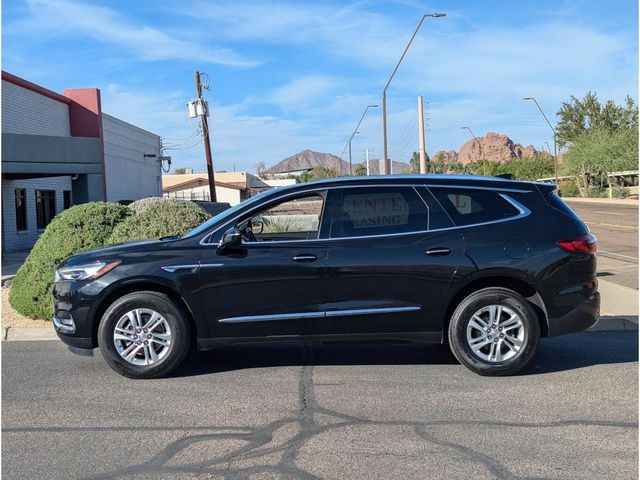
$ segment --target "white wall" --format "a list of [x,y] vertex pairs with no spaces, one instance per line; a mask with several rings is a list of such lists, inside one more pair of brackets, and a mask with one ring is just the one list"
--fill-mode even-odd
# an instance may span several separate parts
[[[190,200],[192,198],[195,200],[202,200],[209,197],[209,186],[207,185],[165,193],[164,197],[172,197],[180,199]],[[240,190],[223,187],[217,185],[216,190],[217,202],[228,203],[233,206],[241,202],[240,194]]]
[[[158,161],[160,154],[160,137],[154,134],[111,116],[103,113],[102,115],[107,193],[107,201],[132,200],[154,196],[162,196],[161,175],[161,167]],[[155,154],[157,158],[145,158],[144,154]]]
[[2,133],[59,136],[70,136],[70,125],[68,104],[53,99],[16,85],[3,79],[2,84]]
[[[64,177],[50,177],[44,178],[12,180],[2,179],[2,230],[3,250],[9,252],[30,249],[42,232],[37,229],[35,190],[56,190],[56,214],[63,210],[64,203],[63,190],[72,190],[71,179],[68,175]],[[26,188],[27,227],[25,231],[18,232],[16,227],[15,188]]]

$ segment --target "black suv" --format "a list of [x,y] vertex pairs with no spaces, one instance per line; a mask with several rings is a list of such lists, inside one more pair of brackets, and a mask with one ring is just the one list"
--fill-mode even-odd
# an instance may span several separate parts
[[260,340],[334,340],[391,339],[448,342],[458,361],[482,375],[511,375],[526,366],[534,357],[540,336],[553,336],[587,329],[598,320],[600,303],[596,277],[596,239],[573,211],[555,194],[551,185],[482,177],[443,175],[427,176],[417,175],[336,179],[307,183],[267,191],[223,212],[182,237],[112,246],[71,257],[58,267],[53,294],[55,311],[53,322],[60,338],[74,350],[99,347],[110,366],[131,379],[166,375],[181,363],[193,342],[201,351],[221,345]]

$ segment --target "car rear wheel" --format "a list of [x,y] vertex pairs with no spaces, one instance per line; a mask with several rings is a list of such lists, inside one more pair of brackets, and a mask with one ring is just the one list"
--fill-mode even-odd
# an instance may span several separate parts
[[466,297],[458,306],[454,312],[449,327],[448,336],[451,349],[456,358],[464,365],[478,374],[496,376],[513,375],[528,365],[536,353],[540,336],[540,326],[536,313],[528,302],[521,296],[515,292],[505,288],[492,287],[479,290]]
[[189,350],[190,338],[190,325],[182,308],[174,303],[166,294],[150,291],[143,291],[125,295],[108,307],[101,320],[98,332],[99,345],[106,362],[119,373],[130,378],[153,378],[167,375],[181,364]]

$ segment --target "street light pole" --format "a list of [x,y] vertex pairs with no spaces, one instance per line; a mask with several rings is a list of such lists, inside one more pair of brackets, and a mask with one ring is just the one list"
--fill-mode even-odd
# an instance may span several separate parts
[[387,133],[386,98],[386,92],[397,71],[409,48],[417,34],[422,24],[427,17],[437,18],[446,16],[445,13],[434,13],[423,15],[396,65],[383,90],[382,97],[383,125],[383,142],[384,146],[383,161],[383,170],[382,174],[388,174],[390,167],[388,156]]
[[[370,104],[372,105],[367,105],[355,128],[350,137],[341,154],[339,158],[341,161],[344,154],[348,147],[349,151],[350,165],[350,169],[349,174],[352,175],[351,168],[351,143],[354,136],[358,133],[358,129],[366,114],[369,108],[376,108],[379,106],[376,104]],[[341,163],[339,163],[337,174],[341,173]]]
[[525,97],[524,100],[532,100],[536,105],[538,109],[551,129],[553,133],[554,153],[554,159],[555,179],[556,187],[558,184],[558,165],[557,142],[557,136],[556,131],[541,108],[537,101],[534,97]]
[[486,161],[484,158],[484,153],[483,148],[481,143],[474,134],[471,129],[467,126],[464,126],[460,128],[464,130],[468,130],[474,139],[475,142],[478,143],[480,151],[481,156],[481,160],[483,160],[483,174],[486,175]]

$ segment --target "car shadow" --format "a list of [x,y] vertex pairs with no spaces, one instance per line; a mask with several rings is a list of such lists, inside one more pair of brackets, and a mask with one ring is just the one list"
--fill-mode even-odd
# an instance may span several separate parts
[[[192,351],[171,377],[197,376],[244,369],[265,368],[312,365],[319,366],[382,365],[459,365],[448,346],[421,342],[380,341],[376,342],[272,342],[227,346],[204,352]],[[542,340],[538,353],[530,365],[520,375],[533,375],[577,369],[594,365],[636,362],[638,358],[638,331],[610,331],[606,332],[586,332]]]

